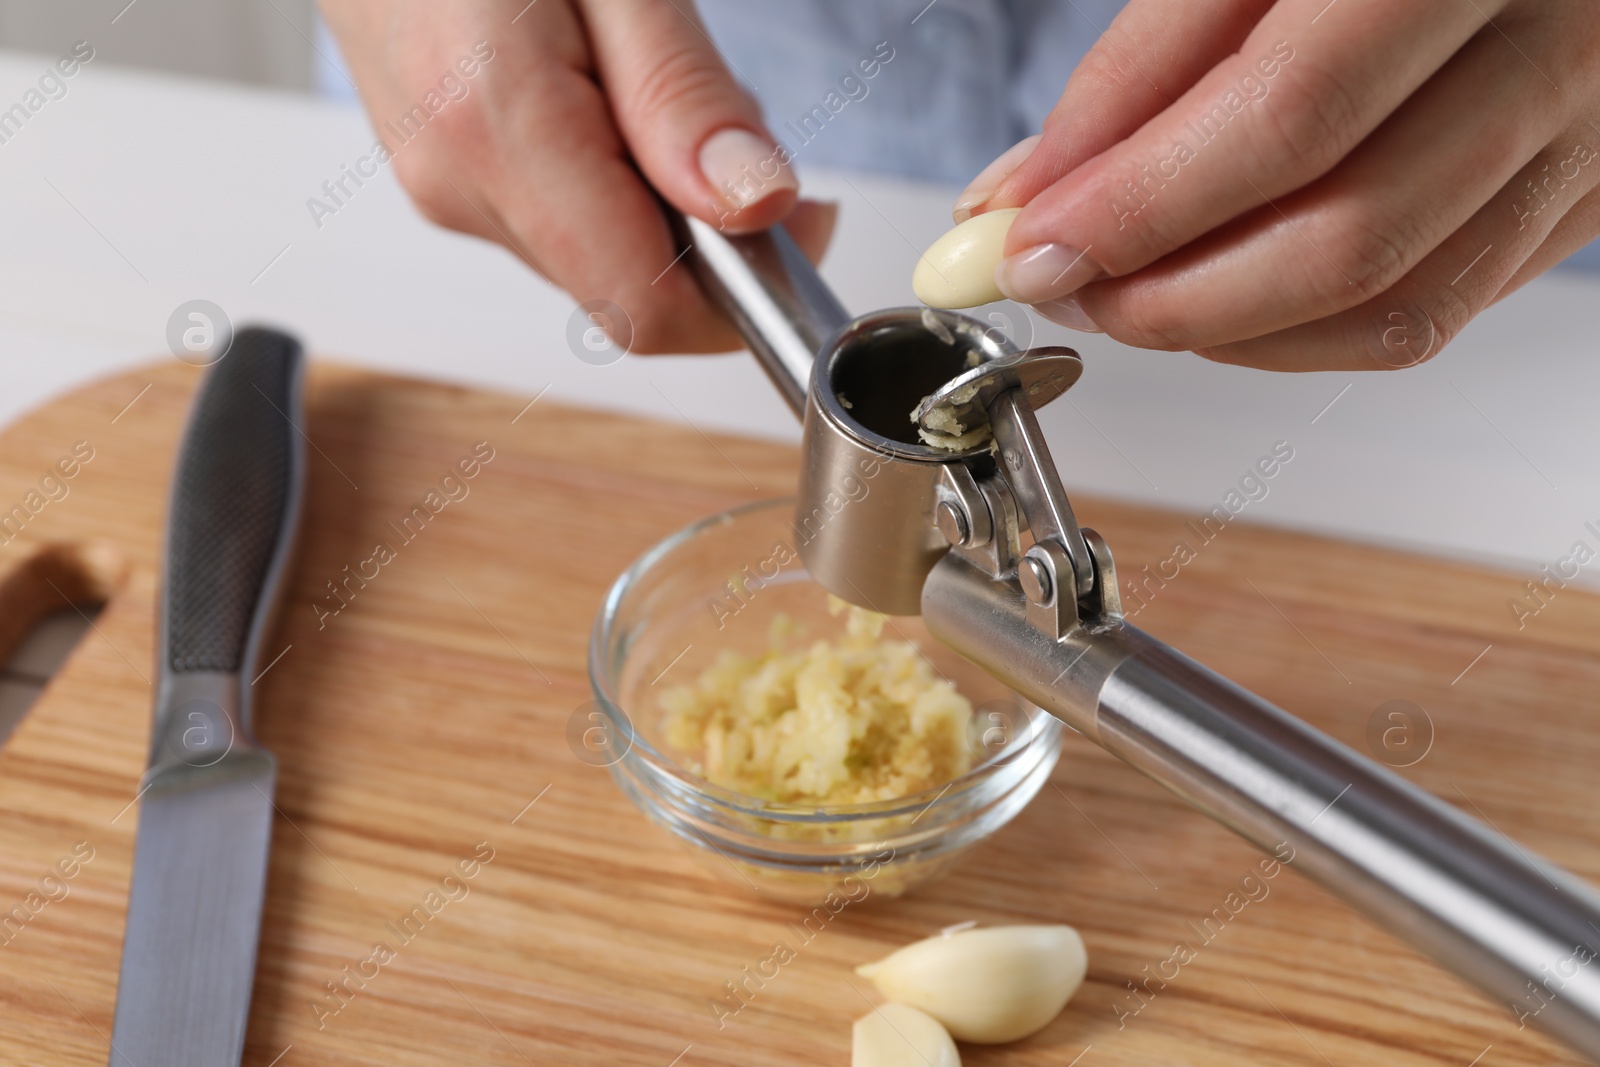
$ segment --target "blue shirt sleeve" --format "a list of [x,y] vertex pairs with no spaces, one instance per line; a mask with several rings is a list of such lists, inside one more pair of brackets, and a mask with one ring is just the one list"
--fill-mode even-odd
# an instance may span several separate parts
[[799,169],[814,165],[893,173],[962,185],[1007,147],[1036,131],[1064,88],[1068,75],[1099,34],[1092,21],[1110,22],[1121,0],[856,0],[699,0],[712,40],[762,105],[770,128],[789,150]]

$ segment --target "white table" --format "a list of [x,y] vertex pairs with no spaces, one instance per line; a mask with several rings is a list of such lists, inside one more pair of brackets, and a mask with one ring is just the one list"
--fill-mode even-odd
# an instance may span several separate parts
[[[269,321],[293,329],[316,353],[371,366],[553,398],[754,434],[797,438],[795,425],[750,358],[627,358],[611,367],[590,367],[569,354],[564,337],[572,302],[497,247],[430,227],[409,205],[387,169],[318,230],[305,201],[373,141],[362,113],[346,105],[208,82],[142,74],[94,62],[0,151],[0,343],[7,387],[0,395],[0,421],[96,375],[166,354],[166,321],[176,306],[195,297],[216,301],[237,321]],[[1244,518],[1498,562],[1529,576],[1583,539],[1600,548],[1583,523],[1600,517],[1600,422],[1594,416],[1600,381],[1591,309],[1600,298],[1600,275],[1550,275],[1481,317],[1440,359],[1400,374],[1273,375],[1210,364],[1192,355],[1149,353],[1042,324],[1038,338],[1074,344],[1090,364],[1082,383],[1043,417],[1069,487],[1203,513],[1280,439],[1296,454]],[[908,279],[918,251],[946,228],[953,191],[863,175],[807,174],[808,189],[842,200],[841,228],[823,272],[853,311],[912,302]],[[20,98],[51,58],[0,52],[0,107]],[[1151,560],[1123,560],[1129,573]]]

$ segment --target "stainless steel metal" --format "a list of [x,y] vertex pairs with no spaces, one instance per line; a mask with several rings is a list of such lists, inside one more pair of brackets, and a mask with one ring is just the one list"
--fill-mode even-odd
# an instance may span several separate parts
[[953,546],[961,546],[967,544],[971,538],[970,522],[967,514],[958,503],[950,500],[944,500],[937,506],[935,524],[948,543]]
[[1390,771],[1359,755],[1120,620],[1103,620],[1053,641],[1029,623],[1020,590],[994,581],[970,561],[952,552],[930,573],[923,596],[924,620],[934,636],[1197,807],[1269,852],[1286,843],[1293,866],[1502,1003],[1517,1018],[1539,1026],[1592,1057],[1600,1056],[1600,967],[1588,966],[1600,945],[1600,898],[1591,887],[1477,823]]
[[1123,613],[1112,554],[1107,542],[1093,529],[1083,527],[1082,531],[1096,571],[1095,589],[1082,603],[1087,615],[1091,619],[1100,617],[1121,618]]
[[1002,581],[1019,576],[1019,562],[1022,554],[1021,543],[1022,519],[1016,508],[1015,499],[992,464],[981,465],[975,463],[945,466],[936,493],[941,501],[953,503],[963,511],[969,524],[969,535],[964,542],[952,545],[953,549],[977,565],[993,579]]
[[[249,741],[238,712],[241,687],[238,675],[207,673],[181,676],[181,685],[166,679],[163,695],[164,737],[142,786],[137,841],[109,1062],[113,1067],[153,1064],[202,1067],[240,1063],[249,1011],[272,822],[275,767],[273,757]],[[207,704],[231,712],[220,719],[207,712]]]
[[941,481],[934,491],[939,502],[935,524],[952,547],[979,548],[990,544],[994,534],[993,509],[982,494],[982,490],[968,465],[945,465],[941,471]]
[[829,590],[853,603],[893,616],[919,613],[922,580],[950,544],[933,523],[944,470],[982,454],[982,448],[961,453],[932,448],[920,441],[909,415],[923,397],[973,365],[1014,353],[1012,345],[977,322],[959,314],[910,308],[886,310],[854,320],[830,341],[818,362],[804,424],[803,463],[796,517],[797,548],[811,573]]
[[[830,591],[855,604],[889,615],[913,615],[919,612],[923,577],[950,545],[928,518],[934,505],[939,468],[955,459],[910,459],[874,445],[836,423],[813,402],[806,411],[802,449],[804,457],[794,528],[795,546],[811,573]],[[907,512],[924,516],[918,523],[903,521]]]
[[747,235],[726,235],[707,223],[692,217],[677,216],[698,278],[711,299],[732,319],[775,385],[797,415],[804,413],[813,362],[824,342],[843,327],[850,316],[782,227]]
[[1045,633],[1060,638],[1079,625],[1082,615],[1077,598],[1072,595],[1074,574],[1073,561],[1059,543],[1052,540],[1037,542],[1026,551],[1025,562],[1031,560],[1042,567],[1047,577],[1041,584],[1047,588],[1047,595],[1039,600],[1028,600],[1028,617],[1031,624]]
[[1094,587],[1094,570],[1084,538],[1066,496],[1030,402],[1019,387],[995,396],[990,408],[992,428],[1007,479],[1028,522],[1036,544],[1050,542],[1058,545],[1068,558],[1074,579],[1072,600],[1088,595]]
[[1019,567],[1019,581],[1026,598],[1031,604],[1044,605],[1052,601],[1055,593],[1052,570],[1045,561],[1039,558],[1030,550]]
[[912,413],[912,419],[921,425],[936,408],[949,407],[965,424],[970,420],[988,421],[987,409],[999,394],[1013,388],[1021,388],[1035,411],[1063,394],[1082,376],[1082,360],[1074,350],[1059,346],[1043,346],[1001,357],[960,374],[923,399]]

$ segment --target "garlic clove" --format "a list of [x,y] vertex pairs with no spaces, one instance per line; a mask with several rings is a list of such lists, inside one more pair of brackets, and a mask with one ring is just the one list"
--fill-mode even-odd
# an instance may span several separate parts
[[857,967],[856,973],[872,981],[886,999],[920,1009],[940,1022],[956,1039],[978,1043],[1001,1043],[1028,1036],[1050,1023],[1082,983],[1087,967],[1087,951],[1076,929],[1065,925],[1019,925],[960,930],[915,942],[878,961]]
[[1006,235],[1020,208],[1006,208],[975,215],[951,229],[932,244],[917,262],[912,279],[914,293],[924,304],[939,308],[966,308],[1005,299],[995,282],[995,271],[1002,259]]
[[951,1036],[940,1023],[926,1013],[903,1004],[889,1003],[856,1020],[852,1029],[852,1067],[960,1067],[960,1057]]

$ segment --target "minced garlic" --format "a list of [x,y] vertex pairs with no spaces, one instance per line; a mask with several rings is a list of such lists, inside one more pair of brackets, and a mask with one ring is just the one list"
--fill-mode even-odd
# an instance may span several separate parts
[[773,621],[768,650],[756,658],[726,651],[693,682],[666,691],[662,697],[668,744],[700,755],[694,770],[719,786],[767,800],[789,803],[848,804],[894,799],[940,785],[970,770],[973,756],[966,737],[973,707],[910,642],[882,639],[885,617],[829,597],[832,614],[847,613],[843,635],[792,648],[796,626],[784,616]]
[[922,404],[912,411],[912,419],[922,440],[931,447],[952,451],[964,451],[989,442],[992,438],[992,428],[981,408],[977,410],[977,426],[968,426],[966,422],[972,415],[961,413],[977,395],[979,388],[975,382],[954,391],[935,406],[918,422],[916,414]]

